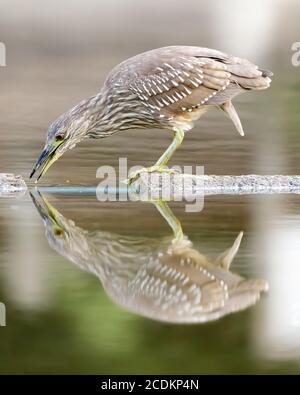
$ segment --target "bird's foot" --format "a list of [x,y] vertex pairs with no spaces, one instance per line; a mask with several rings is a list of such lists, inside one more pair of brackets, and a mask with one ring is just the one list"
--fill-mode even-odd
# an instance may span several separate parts
[[125,181],[127,185],[131,185],[134,182],[140,177],[141,173],[163,173],[172,174],[179,173],[179,171],[177,170],[168,168],[168,167],[156,165],[154,165],[152,166],[147,168],[143,168],[133,172],[129,174],[129,176],[127,180]]

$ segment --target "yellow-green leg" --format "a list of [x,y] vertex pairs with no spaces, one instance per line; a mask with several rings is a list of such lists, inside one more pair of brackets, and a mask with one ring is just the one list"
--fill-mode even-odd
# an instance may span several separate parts
[[165,152],[163,154],[154,165],[148,168],[144,168],[136,171],[130,174],[128,179],[127,182],[129,185],[137,179],[140,175],[140,173],[145,172],[151,173],[152,172],[169,173],[173,173],[175,172],[171,169],[166,169],[165,167],[168,162],[176,150],[181,144],[183,140],[184,136],[184,131],[181,129],[174,129],[174,137],[172,142]]
[[159,201],[153,202],[155,205],[157,209],[164,218],[168,224],[169,224],[173,231],[174,237],[174,241],[179,242],[177,241],[181,241],[184,237],[180,221],[177,218],[173,213],[167,204],[167,203],[161,200],[157,200]]

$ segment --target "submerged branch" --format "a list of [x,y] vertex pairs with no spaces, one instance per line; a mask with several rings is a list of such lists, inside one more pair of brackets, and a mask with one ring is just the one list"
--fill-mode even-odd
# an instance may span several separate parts
[[27,188],[26,184],[22,177],[19,175],[10,174],[4,173],[0,173],[0,197],[6,197],[17,196],[21,195],[26,192]]
[[167,196],[169,194],[174,198],[183,196],[186,198],[192,196],[226,194],[230,195],[251,194],[277,194],[287,193],[300,194],[300,176],[296,175],[248,175],[232,176],[228,175],[224,176],[210,175],[206,175],[198,176],[186,174],[181,174],[151,173],[153,174],[142,173],[140,177],[134,184],[139,190],[139,194],[148,194],[148,196]]

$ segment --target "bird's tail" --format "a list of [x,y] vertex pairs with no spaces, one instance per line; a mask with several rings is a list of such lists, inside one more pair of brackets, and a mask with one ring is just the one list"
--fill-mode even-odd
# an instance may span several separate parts
[[270,70],[258,69],[261,73],[262,71],[262,77],[271,77],[273,76],[273,72],[269,71]]
[[264,70],[261,75],[254,78],[250,78],[233,75],[231,77],[232,80],[244,89],[249,90],[263,90],[269,88],[272,80],[271,79],[266,73]]
[[239,63],[228,64],[227,67],[228,70],[231,74],[231,81],[237,84],[242,88],[246,90],[260,90],[267,89],[270,85],[271,81],[270,77],[274,74],[271,71],[258,68],[257,66],[249,62],[244,60],[238,59]]
[[241,136],[244,136],[244,133],[242,125],[239,117],[231,101],[227,101],[227,102],[219,106],[219,108],[225,112],[227,116],[231,119],[238,132]]

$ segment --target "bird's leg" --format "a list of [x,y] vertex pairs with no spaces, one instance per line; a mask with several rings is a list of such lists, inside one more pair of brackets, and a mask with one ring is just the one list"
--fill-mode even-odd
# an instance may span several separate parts
[[132,184],[140,175],[140,173],[145,172],[150,173],[154,172],[165,173],[175,173],[175,170],[166,168],[166,165],[176,150],[181,144],[183,140],[184,136],[184,130],[175,128],[174,131],[174,137],[172,142],[168,148],[153,166],[146,168],[141,169],[134,172],[130,174],[126,184]]
[[167,204],[167,203],[161,200],[158,200],[152,203],[156,204],[155,205],[157,209],[164,218],[168,224],[169,224],[172,229],[174,237],[174,242],[178,242],[182,240],[184,237],[180,221],[177,218],[173,213]]
[[180,146],[183,140],[184,136],[184,131],[180,129],[175,129],[174,133],[174,137],[172,142],[165,152],[163,154],[158,160],[155,164],[154,166],[161,167],[165,166],[178,147]]

